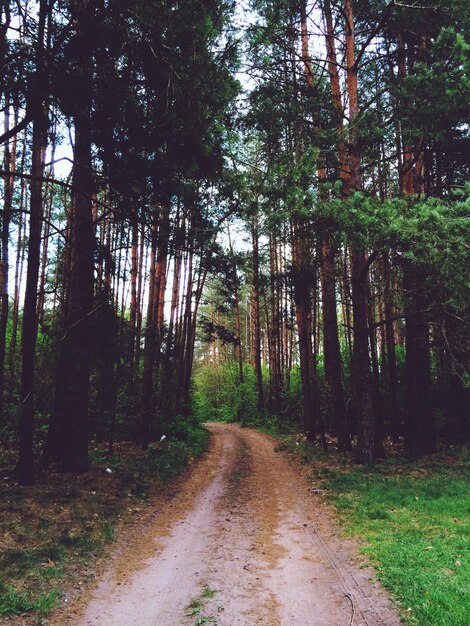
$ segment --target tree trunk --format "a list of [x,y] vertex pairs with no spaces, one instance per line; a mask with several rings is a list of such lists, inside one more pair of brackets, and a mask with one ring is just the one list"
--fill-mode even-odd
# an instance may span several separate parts
[[[410,456],[415,458],[435,451],[435,437],[432,401],[432,386],[428,319],[426,311],[427,303],[424,291],[425,269],[410,261],[406,261],[403,270],[403,286],[405,310],[405,440]],[[405,138],[402,142],[404,149],[403,165],[400,174],[400,188],[404,196],[409,199],[409,206],[412,211],[413,194],[420,195],[424,193],[424,175],[423,142],[420,138],[416,139],[414,147],[410,145],[410,140]],[[404,80],[412,63],[407,57],[407,53],[402,36],[398,35],[398,74],[400,82]],[[418,58],[422,61],[425,48],[425,39],[421,37]],[[405,99],[401,106],[408,105]],[[405,135],[409,134],[405,128]]]
[[137,286],[138,264],[138,218],[136,208],[133,206],[131,213],[131,287],[130,310],[130,319],[129,317],[131,338],[130,345],[130,351],[131,359],[133,360],[135,353],[136,332],[137,310]]
[[72,228],[70,277],[65,330],[60,342],[59,351],[59,369],[56,408],[60,434],[58,442],[63,471],[80,472],[88,470],[88,394],[91,363],[93,325],[91,318],[94,296],[94,241],[91,197],[92,189],[91,166],[91,148],[89,110],[75,117],[75,143],[72,202]]
[[[41,262],[39,286],[37,307],[38,311],[38,319],[40,324],[44,323],[45,290],[47,267],[47,262],[50,231],[50,226],[52,214],[53,195],[54,193],[52,184],[50,185],[47,206],[45,213],[44,234],[43,232],[42,257]],[[51,154],[51,162],[53,162],[55,157],[55,147],[53,144]],[[54,168],[52,164],[51,168],[50,177],[54,179]]]
[[150,438],[151,410],[152,404],[153,377],[156,342],[156,314],[158,293],[156,287],[155,274],[156,264],[158,222],[158,213],[155,211],[152,229],[152,235],[150,259],[149,293],[145,334],[144,355],[142,385],[141,410],[141,424],[140,443],[143,450],[147,449]]
[[351,275],[353,310],[353,318],[354,340],[352,368],[351,373],[353,393],[353,405],[357,419],[357,446],[356,453],[357,461],[361,463],[369,463],[375,459],[375,444],[369,352],[366,295],[366,280],[364,276],[364,251],[351,250]]
[[136,329],[135,334],[135,361],[137,374],[140,366],[141,342],[142,318],[143,312],[144,285],[143,268],[147,268],[148,249],[145,245],[145,227],[142,225],[140,236],[140,245],[138,270],[137,293]]
[[[156,342],[154,355],[156,376],[155,387],[157,391],[158,397],[163,393],[171,393],[171,391],[163,390],[162,385],[162,375],[161,371],[162,355],[162,348],[164,325],[165,293],[166,293],[169,241],[170,229],[170,201],[169,198],[162,203],[160,215],[160,224],[158,242],[158,248],[156,265],[155,288],[158,295],[156,315]],[[156,431],[157,435],[161,433],[163,427],[161,414],[156,405]],[[158,406],[161,407],[161,402],[157,402]]]
[[274,415],[279,415],[281,404],[281,398],[280,379],[278,365],[278,357],[279,313],[278,308],[278,304],[276,296],[278,276],[277,257],[277,236],[274,229],[270,234],[269,250],[270,254],[270,323],[269,360],[270,386],[270,412]]
[[168,326],[168,331],[162,371],[162,383],[161,388],[166,391],[161,394],[160,403],[163,417],[169,416],[170,411],[174,412],[174,407],[176,406],[175,391],[173,384],[172,370],[175,366],[177,361],[176,356],[177,351],[176,347],[177,337],[177,323],[183,256],[182,247],[184,243],[184,219],[179,220],[179,215],[177,215],[175,234],[175,253],[173,271],[173,280],[171,301],[170,316]]
[[[187,302],[189,304],[188,313],[188,322],[185,346],[184,358],[183,395],[183,410],[185,415],[189,414],[191,406],[191,398],[190,394],[191,388],[191,378],[194,354],[196,336],[197,318],[199,307],[208,271],[207,267],[202,267],[204,253],[201,249],[201,264],[199,268],[199,274],[193,303],[194,309],[192,310],[191,303],[192,299],[190,293]],[[211,254],[210,252],[206,263],[209,264]],[[215,234],[212,240],[215,241]]]
[[316,402],[314,385],[316,381],[315,365],[313,361],[312,340],[312,323],[311,319],[312,309],[310,291],[312,281],[309,263],[309,248],[307,238],[307,224],[301,217],[294,217],[292,225],[292,277],[296,316],[298,331],[300,365],[302,388],[302,395],[305,431],[309,440],[315,440],[317,423],[316,414]]
[[251,314],[252,324],[252,335],[251,344],[253,356],[253,362],[255,371],[258,397],[258,412],[264,411],[264,396],[261,361],[261,345],[260,322],[260,302],[259,247],[258,216],[255,212],[252,222],[252,249],[253,271],[253,281],[251,298],[252,316]]
[[[16,246],[15,276],[14,283],[14,289],[11,338],[9,349],[9,371],[10,379],[12,383],[17,380],[15,374],[16,368],[15,361],[17,340],[19,316],[19,309],[21,288],[25,251],[24,241],[26,237],[25,229],[26,227],[26,222],[24,215],[25,181],[21,181],[21,188],[19,208],[18,236]],[[23,149],[22,172],[24,163],[24,151]]]
[[347,193],[346,189],[349,178],[349,166],[344,131],[344,115],[343,104],[341,94],[341,88],[339,70],[337,59],[335,37],[330,0],[324,0],[323,7],[326,29],[325,38],[327,54],[327,59],[332,99],[337,115],[338,151],[339,177],[343,184],[343,194]]
[[156,264],[156,274],[155,279],[156,287],[156,291],[158,295],[156,316],[157,330],[157,346],[156,353],[157,367],[159,366],[161,358],[161,350],[163,334],[164,320],[164,312],[168,259],[169,240],[170,230],[170,200],[166,199],[162,205],[160,215],[160,222],[158,242],[158,250]]
[[334,249],[325,235],[322,246],[320,275],[323,310],[323,329],[325,377],[328,385],[331,398],[335,428],[338,433],[338,446],[340,451],[349,450],[350,446],[349,428],[346,422],[346,409],[343,389],[341,356],[338,331],[335,277]]
[[54,416],[51,426],[52,446],[52,458],[61,461],[62,471],[83,472],[88,469],[88,398],[91,357],[93,348],[94,262],[95,245],[92,202],[93,190],[91,151],[91,133],[90,104],[92,91],[89,74],[92,52],[90,48],[91,43],[87,38],[94,16],[93,2],[85,2],[76,8],[77,34],[80,50],[77,69],[82,87],[73,117],[75,133],[74,161],[72,175],[71,211],[68,250],[69,258],[67,292],[63,310],[64,333],[59,342],[58,369]]
[[241,321],[240,317],[239,294],[238,280],[236,260],[235,260],[230,232],[229,224],[227,228],[228,233],[229,249],[232,262],[232,269],[234,284],[234,294],[235,316],[235,322],[236,354],[238,366],[238,374],[239,384],[244,384],[243,359],[243,355],[241,341]]
[[392,292],[393,286],[390,274],[389,259],[385,256],[384,265],[384,286],[385,290],[384,299],[384,316],[386,321],[385,328],[386,356],[386,361],[388,385],[388,390],[390,395],[391,415],[391,429],[393,442],[398,443],[401,432],[401,421],[399,413],[398,400],[398,381],[396,355],[395,350],[394,327],[393,319],[394,315],[393,296]]
[[[5,366],[6,338],[9,309],[9,290],[8,286],[9,278],[9,241],[11,216],[13,200],[14,180],[14,175],[16,167],[16,150],[17,136],[15,135],[11,144],[7,141],[4,147],[4,166],[5,170],[4,187],[4,196],[2,220],[1,241],[0,270],[0,391],[0,421],[3,415],[5,376]],[[4,130],[6,134],[10,128],[10,110],[9,95],[5,94]]]
[[[351,278],[353,313],[353,323],[354,345],[353,352],[352,385],[355,397],[355,409],[357,416],[357,430],[358,436],[356,456],[359,463],[368,463],[373,461],[375,457],[375,442],[373,412],[371,392],[371,379],[368,340],[367,307],[367,272],[365,256],[365,252],[358,244],[353,244],[351,248]],[[348,153],[349,175],[345,191],[346,196],[361,189],[360,155],[360,147],[358,142],[356,125],[359,112],[357,84],[357,66],[355,56],[355,39],[352,0],[345,0],[344,7],[346,39],[347,90],[349,99],[349,136]]]
[[34,411],[34,388],[35,350],[38,324],[36,308],[37,304],[37,288],[39,273],[42,215],[43,210],[42,195],[42,181],[44,170],[48,120],[43,101],[43,82],[45,78],[43,72],[45,24],[47,8],[46,0],[41,0],[39,10],[38,34],[36,58],[37,68],[35,77],[34,104],[35,119],[33,124],[32,173],[30,199],[30,228],[28,246],[28,262],[22,326],[22,365],[20,398],[21,404],[19,430],[19,451],[18,478],[20,486],[32,484],[34,476],[33,455]]
[[367,317],[370,351],[370,355],[372,370],[372,402],[374,422],[374,434],[375,442],[374,446],[376,458],[385,458],[385,450],[383,446],[384,430],[384,425],[383,410],[380,391],[380,380],[379,367],[377,353],[377,344],[375,326],[374,311],[370,281],[366,281]]
[[406,355],[405,368],[405,440],[410,456],[414,458],[435,452],[435,435],[432,402],[432,387],[430,353],[429,336],[429,329],[425,310],[426,306],[426,301],[422,294],[422,284],[425,277],[409,264],[404,269],[403,283],[406,319],[405,342]]

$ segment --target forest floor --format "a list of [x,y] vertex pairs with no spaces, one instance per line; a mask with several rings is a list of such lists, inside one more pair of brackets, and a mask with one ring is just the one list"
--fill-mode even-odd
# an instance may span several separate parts
[[208,624],[223,626],[298,626],[399,625],[400,619],[352,540],[341,539],[330,507],[324,503],[321,492],[297,461],[283,452],[276,452],[276,440],[254,430],[229,424],[209,424],[212,438],[208,453],[196,464],[171,498],[157,499],[139,524],[124,528],[110,555],[101,564],[101,573],[96,584],[71,599],[66,609],[49,616],[47,623],[56,626],[185,626]]

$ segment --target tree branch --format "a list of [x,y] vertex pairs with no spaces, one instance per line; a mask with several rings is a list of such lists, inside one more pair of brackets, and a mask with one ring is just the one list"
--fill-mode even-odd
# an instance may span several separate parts
[[6,132],[0,135],[0,144],[6,143],[9,139],[18,134],[27,127],[29,123],[34,119],[32,113],[27,111],[23,120]]
[[381,18],[373,30],[370,32],[368,37],[362,46],[360,51],[358,53],[354,65],[355,69],[358,68],[361,60],[366,51],[366,49],[388,19],[390,16],[395,5],[395,0],[391,0],[391,2],[385,8]]

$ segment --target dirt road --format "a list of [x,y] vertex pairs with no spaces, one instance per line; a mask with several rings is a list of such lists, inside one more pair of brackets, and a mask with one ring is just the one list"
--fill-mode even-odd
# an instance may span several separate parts
[[368,626],[401,624],[377,583],[370,582],[371,572],[358,565],[353,549],[337,538],[333,529],[331,514],[283,453],[275,453],[272,439],[255,431],[224,424],[211,424],[212,444],[206,458],[199,463],[178,495],[158,512],[149,528],[129,546],[115,555],[110,568],[97,586],[81,617],[75,617],[74,624],[82,626],[187,626],[199,624],[216,624],[220,626]]

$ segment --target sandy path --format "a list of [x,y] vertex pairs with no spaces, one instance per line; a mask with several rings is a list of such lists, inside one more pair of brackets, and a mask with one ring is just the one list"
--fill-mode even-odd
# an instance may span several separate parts
[[[387,599],[376,583],[370,582],[371,572],[356,564],[353,548],[337,538],[333,530],[331,514],[283,454],[275,453],[272,439],[250,429],[242,429],[234,425],[212,424],[213,439],[209,454],[197,466],[179,494],[159,512],[145,534],[115,556],[111,567],[98,584],[88,605],[80,618],[74,618],[74,625],[83,626],[182,626],[207,623],[222,626],[379,626],[394,626],[400,624]],[[188,606],[192,600],[199,600],[195,614],[190,617]],[[214,592],[203,594],[208,587]]]

